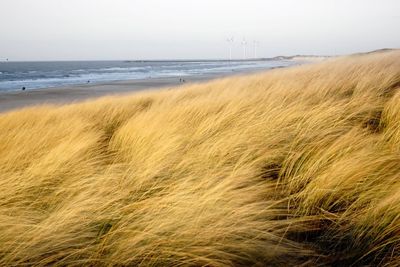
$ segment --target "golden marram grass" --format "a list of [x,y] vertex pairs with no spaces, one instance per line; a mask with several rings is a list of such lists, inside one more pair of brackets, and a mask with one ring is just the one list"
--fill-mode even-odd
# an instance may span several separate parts
[[78,104],[28,108],[0,115],[0,265],[127,265],[153,266],[188,265],[199,266],[254,265],[258,266],[309,265],[400,265],[400,51],[391,51],[366,55],[359,55],[330,60],[322,63],[221,80],[169,90],[148,92],[127,96],[103,98]]

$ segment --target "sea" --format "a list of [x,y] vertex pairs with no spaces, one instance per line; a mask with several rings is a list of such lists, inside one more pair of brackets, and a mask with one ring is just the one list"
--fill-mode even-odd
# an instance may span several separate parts
[[0,62],[0,92],[20,90],[24,87],[27,91],[42,88],[61,87],[71,85],[75,85],[103,83],[114,81],[171,77],[183,78],[189,76],[197,76],[215,74],[227,74],[270,69],[284,67],[299,64],[298,62],[292,60],[282,59],[267,59],[263,60],[239,60],[235,61],[221,60],[152,61],[65,61],[43,62]]

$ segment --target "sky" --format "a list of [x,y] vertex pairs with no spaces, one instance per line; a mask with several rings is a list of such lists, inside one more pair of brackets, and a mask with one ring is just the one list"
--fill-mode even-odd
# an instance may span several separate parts
[[400,0],[226,0],[0,0],[0,61],[5,59],[21,61],[26,60],[128,60],[157,59],[225,59],[229,57],[229,47],[228,38],[233,37],[232,50],[232,58],[244,58],[242,41],[246,40],[246,57],[255,57],[254,41],[258,41],[256,57],[271,57],[281,55],[312,54],[317,55],[334,55],[368,51],[384,48],[400,48]]

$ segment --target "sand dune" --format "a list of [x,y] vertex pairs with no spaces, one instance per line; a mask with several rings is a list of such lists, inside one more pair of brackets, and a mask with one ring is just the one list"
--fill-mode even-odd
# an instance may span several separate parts
[[376,54],[350,56],[315,64],[185,86],[175,90],[163,90],[138,93],[129,97],[108,97],[73,105],[28,108],[0,115],[0,265],[114,265],[169,266],[173,265],[214,266],[258,266],[369,265],[396,266],[400,260],[400,51],[389,51]]

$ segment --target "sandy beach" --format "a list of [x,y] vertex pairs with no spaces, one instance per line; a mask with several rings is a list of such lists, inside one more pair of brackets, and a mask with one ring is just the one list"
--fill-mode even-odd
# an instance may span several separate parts
[[[189,83],[209,81],[210,80],[226,76],[229,74],[214,74],[210,75],[200,75],[185,77],[185,83],[180,82],[178,77],[177,77],[142,79],[93,84],[78,85],[55,88],[38,89],[23,91],[0,92],[0,112],[4,112],[14,110],[20,108],[45,104],[65,104],[108,95],[122,94],[135,92],[145,90],[158,89],[164,87],[184,85]],[[243,73],[235,73],[230,75],[244,74]]]

